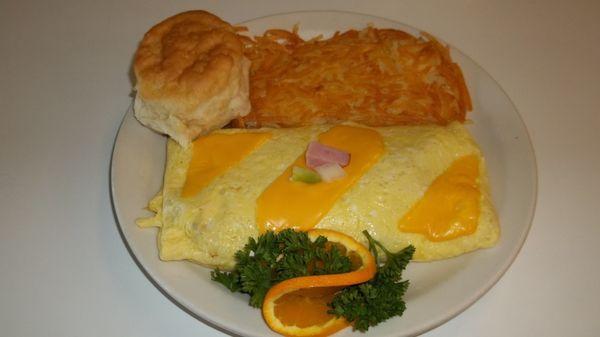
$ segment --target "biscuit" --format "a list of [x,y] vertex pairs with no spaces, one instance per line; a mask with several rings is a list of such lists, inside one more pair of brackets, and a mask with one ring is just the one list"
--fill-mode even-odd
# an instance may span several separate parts
[[183,146],[187,146],[196,137],[222,127],[235,118],[245,116],[250,110],[248,74],[250,62],[243,54],[243,45],[233,26],[210,13],[203,11],[190,11],[175,15],[159,23],[148,31],[141,42],[136,53],[133,66],[137,81],[134,108],[135,115],[140,122],[156,131],[170,136]]

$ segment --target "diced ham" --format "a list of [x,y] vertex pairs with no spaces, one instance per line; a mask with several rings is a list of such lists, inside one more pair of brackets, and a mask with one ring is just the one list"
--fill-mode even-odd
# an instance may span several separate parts
[[308,167],[314,169],[325,164],[331,163],[335,163],[343,167],[347,166],[350,161],[350,153],[325,145],[320,143],[316,141],[312,141],[308,146],[306,153],[306,163]]

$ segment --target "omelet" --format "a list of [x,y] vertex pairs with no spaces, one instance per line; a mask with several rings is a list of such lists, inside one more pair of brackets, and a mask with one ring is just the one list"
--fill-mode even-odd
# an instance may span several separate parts
[[[397,251],[412,243],[416,249],[414,260],[427,261],[452,257],[481,248],[492,247],[497,241],[500,233],[499,224],[490,196],[485,161],[476,143],[462,123],[454,122],[447,125],[397,126],[372,128],[359,125],[320,125],[297,128],[275,129],[221,129],[198,139],[187,149],[169,139],[167,146],[167,160],[162,191],[150,201],[148,208],[156,213],[153,217],[137,220],[140,227],[159,227],[158,239],[159,255],[162,260],[188,260],[210,267],[229,269],[235,265],[234,254],[245,245],[249,237],[256,237],[263,231],[291,227],[299,229],[322,228],[343,232],[366,244],[362,231],[366,230],[391,251]],[[350,164],[345,168],[346,176],[339,181],[310,184],[289,180],[291,166],[302,165],[307,145],[316,140],[327,143],[350,153]]]

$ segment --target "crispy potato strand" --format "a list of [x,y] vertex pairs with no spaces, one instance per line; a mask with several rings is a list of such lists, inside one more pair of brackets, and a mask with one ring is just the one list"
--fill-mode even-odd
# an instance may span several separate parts
[[297,29],[290,31],[275,29],[266,31],[263,36],[245,39],[245,54],[252,62],[250,73],[250,94],[252,110],[248,116],[238,119],[234,124],[239,127],[259,127],[263,126],[284,127],[351,121],[372,126],[433,123],[446,124],[452,121],[464,121],[466,112],[471,110],[471,101],[459,66],[451,60],[448,48],[426,33],[418,38],[399,30],[368,28],[360,31],[352,30],[336,34],[328,39],[313,39],[305,41],[297,33]]

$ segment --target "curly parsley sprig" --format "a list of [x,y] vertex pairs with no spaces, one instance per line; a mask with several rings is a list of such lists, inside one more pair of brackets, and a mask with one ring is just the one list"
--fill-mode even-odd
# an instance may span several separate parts
[[244,248],[235,254],[236,265],[232,272],[224,272],[217,269],[211,273],[212,279],[222,284],[233,292],[240,292],[250,294],[249,304],[254,307],[261,307],[265,296],[270,287],[284,280],[301,276],[345,273],[351,271],[352,265],[350,258],[346,256],[334,245],[325,245],[328,241],[325,237],[319,236],[315,241],[311,241],[306,232],[298,232],[291,229],[286,229],[277,233],[269,231],[260,236],[257,240],[251,237]]
[[402,280],[402,273],[413,256],[415,248],[411,245],[393,254],[381,244],[369,235],[367,231],[363,231],[369,242],[369,249],[376,258],[378,257],[377,246],[386,254],[386,263],[378,267],[378,271],[373,279],[364,283],[344,288],[337,294],[329,305],[332,309],[328,312],[339,317],[342,316],[352,323],[355,330],[364,331],[394,316],[401,316],[406,308],[403,296],[409,285],[409,280]]
[[[257,240],[251,237],[244,248],[235,254],[236,265],[232,272],[224,272],[217,269],[211,273],[212,279],[227,287],[230,291],[250,294],[249,305],[260,308],[267,292],[273,285],[287,279],[301,276],[334,274],[350,272],[352,268],[352,261],[338,249],[336,245],[327,245],[328,239],[320,235],[314,242],[310,240],[306,232],[298,232],[291,229],[287,229],[277,233],[269,231],[260,236]],[[362,231],[369,241],[369,249],[376,259],[378,259],[378,247],[386,256],[386,262],[378,267],[374,278],[364,283],[347,287],[336,294],[330,304],[329,313],[344,318],[353,324],[355,330],[364,331],[392,317],[402,315],[406,307],[403,296],[409,285],[409,281],[402,279],[402,272],[412,258],[415,248],[411,245],[393,254],[366,231]]]

